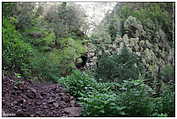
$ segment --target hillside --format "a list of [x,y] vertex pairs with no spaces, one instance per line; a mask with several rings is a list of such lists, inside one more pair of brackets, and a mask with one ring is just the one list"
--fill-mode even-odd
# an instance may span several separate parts
[[2,7],[2,30],[3,50],[2,54],[3,62],[2,71],[3,75],[2,80],[2,109],[4,117],[73,117],[77,116],[88,117],[175,117],[175,29],[175,20],[174,13],[175,3],[169,2],[152,3],[148,2],[136,3],[120,2],[24,2],[3,2]]

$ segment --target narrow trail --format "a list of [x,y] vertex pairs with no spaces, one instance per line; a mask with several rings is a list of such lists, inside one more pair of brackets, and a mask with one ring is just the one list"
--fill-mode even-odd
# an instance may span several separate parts
[[62,86],[58,84],[46,83],[38,83],[27,80],[21,79],[19,79],[14,76],[4,76],[3,78],[2,103],[3,116],[26,117],[55,117],[63,117],[61,116],[69,117],[80,116],[81,108],[79,104],[76,104],[74,97],[69,94]]

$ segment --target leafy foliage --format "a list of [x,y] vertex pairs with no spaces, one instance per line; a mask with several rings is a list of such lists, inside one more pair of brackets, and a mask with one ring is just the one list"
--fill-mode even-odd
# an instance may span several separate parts
[[[45,52],[41,53],[41,49],[45,47],[44,46],[50,46],[46,44],[48,43],[41,45],[44,47],[39,48],[39,46],[37,50],[35,53],[35,57],[31,59],[31,63],[30,65],[33,73],[32,74],[38,77],[40,78],[38,79],[47,79],[47,80],[51,79],[55,80],[55,77],[60,76],[64,76],[71,73],[74,68],[75,70],[75,65],[74,63],[75,59],[85,52],[85,49],[82,44],[80,40],[75,40],[70,38],[66,38],[59,41],[59,44],[61,44],[59,49],[53,49],[49,52]],[[47,40],[47,38],[44,38],[43,41],[46,39],[47,42],[51,39]]]
[[154,101],[154,115],[151,116],[157,116],[157,114],[164,114],[171,117],[175,116],[175,99],[174,86],[168,85],[166,84],[163,88],[162,92],[160,93],[159,97],[155,98]]
[[[74,96],[75,96],[83,108],[82,116],[156,116],[160,117],[175,116],[175,92],[171,85],[168,81],[174,81],[174,68],[169,64],[163,67],[157,80],[163,84],[160,88],[160,94],[156,96],[154,90],[149,85],[147,78],[146,73],[153,79],[154,72],[158,63],[156,65],[155,61],[164,61],[162,60],[158,60],[156,57],[163,59],[169,51],[169,45],[165,41],[173,42],[172,36],[174,32],[173,25],[172,3],[166,4],[167,3],[157,4],[147,3],[147,6],[143,3],[138,3],[139,7],[132,7],[124,5],[119,8],[118,16],[111,14],[113,16],[109,23],[100,27],[92,36],[93,41],[98,44],[97,47],[99,56],[98,59],[98,65],[96,69],[92,69],[96,71],[96,78],[76,69],[75,64],[80,56],[88,51],[85,46],[87,36],[84,34],[87,30],[87,26],[85,22],[85,15],[79,6],[64,2],[61,4],[56,4],[51,7],[49,11],[45,11],[45,4],[41,3],[36,4],[32,3],[3,3],[3,70],[14,71],[17,78],[23,78],[24,74],[32,79],[38,79],[42,81],[48,81],[52,80],[64,85],[70,92]],[[152,72],[150,73],[145,71],[144,65],[147,63]],[[120,40],[116,39],[119,35],[125,35]],[[142,51],[136,56],[133,51]],[[117,45],[123,49],[118,53]],[[113,52],[109,52],[110,44],[114,46],[110,48],[115,54]],[[154,85],[157,87],[158,85],[155,81]],[[166,85],[166,80],[170,84]],[[160,42],[160,46],[156,44]],[[144,53],[144,58],[141,54]],[[131,47],[126,47],[128,45]]]
[[165,113],[169,115],[167,116],[175,116],[175,104],[174,106],[175,102],[175,95],[174,88],[171,89],[171,86],[166,86],[168,87],[164,87],[166,88],[161,95],[162,101],[162,105],[163,105],[162,109],[162,113]]
[[124,48],[123,48],[120,54],[115,54],[112,56],[103,56],[103,57],[99,59],[98,63],[98,67],[96,71],[97,73],[97,77],[101,79],[103,79],[103,81],[114,81],[121,82],[122,80],[126,80],[137,79],[139,75],[139,73],[143,73],[143,65],[140,60],[136,55],[129,52],[128,49]]
[[47,81],[52,80],[54,81],[56,76],[57,77],[60,76],[60,70],[61,70],[59,66],[58,67],[59,62],[58,64],[57,59],[56,57],[51,57],[47,54],[41,53],[36,51],[35,54],[35,55],[32,59],[31,57],[30,68],[31,66],[30,70],[25,71],[28,72],[28,75],[33,77],[37,77],[39,80],[44,81],[49,80]]
[[3,17],[10,17],[11,16],[12,17],[16,7],[16,3],[9,3],[3,2],[2,5],[2,10],[3,8],[2,14],[3,12]]
[[38,47],[39,49],[41,48],[42,50],[42,47],[50,47],[54,45],[55,38],[55,34],[53,32],[49,31],[45,28],[35,26],[33,27],[32,28],[25,31],[25,36],[26,34],[25,38],[26,36],[26,41],[30,43],[34,46]]
[[122,85],[122,90],[123,90],[121,94],[120,95],[120,104],[126,107],[125,110],[125,111],[128,115],[135,116],[148,116],[152,113],[153,109],[153,105],[152,100],[150,97],[150,93],[154,92],[153,91],[150,87],[143,83],[143,80],[134,80],[130,81],[124,81],[124,83]]
[[[65,85],[65,86],[71,93],[73,95],[77,97],[84,110],[83,109],[82,115],[85,116],[167,116],[166,110],[162,111],[163,107],[166,109],[165,106],[169,107],[171,103],[171,99],[172,99],[170,95],[166,96],[162,96],[155,98],[151,97],[152,94],[154,94],[154,90],[142,81],[144,81],[144,80],[143,76],[141,76],[136,80],[126,80],[119,84],[120,83],[104,83],[98,82],[86,74],[78,71],[75,71],[69,76],[58,79],[58,82]],[[174,111],[174,108],[170,110]]]
[[80,99],[82,105],[83,103],[84,109],[83,115],[86,116],[121,116],[125,115],[124,111],[122,111],[126,108],[124,106],[120,106],[118,101],[119,101],[117,96],[116,94],[102,93],[94,92],[96,93],[93,93],[89,95],[87,96],[89,97],[83,98],[85,97],[80,98]]
[[168,65],[165,65],[162,69],[160,73],[160,76],[163,81],[167,82],[171,81],[174,82],[174,70],[173,66],[169,65],[171,64],[166,64]]
[[69,90],[73,96],[80,97],[85,94],[90,92],[92,90],[93,86],[96,82],[95,80],[91,78],[86,74],[80,72],[76,70],[75,69],[71,75],[64,78],[62,78],[58,79],[58,82],[63,84],[65,85],[68,90],[69,88]]
[[86,48],[82,45],[82,41],[77,39],[76,40],[71,38],[63,38],[65,39],[61,39],[57,42],[60,42],[57,44],[61,44],[58,46],[60,46],[60,50],[59,48],[58,51],[54,54],[59,56],[57,57],[59,58],[58,61],[60,65],[59,64],[60,68],[64,71],[60,72],[64,75],[64,74],[72,71],[72,69],[75,69],[75,62],[76,58],[80,57],[80,56],[86,52]]
[[30,44],[24,42],[22,37],[20,33],[19,32],[15,30],[15,26],[11,24],[9,20],[7,19],[3,19],[3,68],[7,70],[18,69],[16,70],[21,70],[22,66],[29,63],[29,58],[32,54],[32,48]]
[[[23,67],[21,69],[27,76],[31,76],[38,77],[38,79],[48,80],[49,79],[55,78],[55,76],[67,75],[69,73],[76,67],[74,63],[76,58],[80,57],[81,54],[87,52],[80,38],[74,36],[75,34],[71,37],[78,38],[77,40],[70,38],[69,34],[67,34],[66,38],[62,38],[56,37],[54,25],[53,27],[44,19],[43,12],[43,4],[39,4],[39,8],[33,3],[16,3],[12,4],[8,3],[3,3],[4,12],[6,15],[8,10],[10,15],[4,16],[3,25],[4,25],[3,34],[3,49],[5,49],[3,53],[4,67],[8,68],[15,67],[19,69],[23,63]],[[68,16],[70,12],[73,16],[77,10],[73,7],[66,7]],[[73,29],[79,29],[80,26],[76,26],[70,25]],[[69,22],[69,15],[65,20],[65,22]],[[11,11],[12,6],[17,11]],[[63,12],[59,14],[63,16]],[[30,58],[29,55],[34,55]],[[59,30],[57,26],[57,32]],[[78,22],[80,21],[74,19]],[[17,30],[20,31],[21,32],[17,32]]]

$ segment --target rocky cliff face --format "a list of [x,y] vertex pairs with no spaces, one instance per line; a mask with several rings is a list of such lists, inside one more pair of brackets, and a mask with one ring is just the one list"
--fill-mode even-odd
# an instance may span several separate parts
[[[86,64],[89,66],[93,66],[96,65],[96,59],[104,53],[106,53],[110,55],[114,53],[119,53],[121,48],[125,45],[129,50],[129,51],[133,52],[140,56],[147,69],[148,70],[154,73],[157,73],[160,67],[161,69],[165,64],[170,64],[174,66],[174,49],[173,45],[170,45],[169,40],[172,40],[174,43],[174,39],[169,39],[168,35],[170,35],[162,29],[161,26],[151,21],[148,21],[146,27],[139,21],[136,17],[130,16],[123,21],[119,20],[121,19],[121,14],[124,14],[118,9],[122,6],[127,5],[131,8],[136,9],[140,9],[140,8],[148,5],[149,3],[145,4],[145,3],[136,4],[138,3],[120,3],[115,6],[115,7],[111,13],[107,14],[100,24],[96,27],[95,31],[92,35],[93,44],[89,44],[88,50],[90,58],[90,63]],[[114,39],[111,38],[110,29],[110,25],[114,26],[113,27],[113,30],[116,30],[117,32]]]

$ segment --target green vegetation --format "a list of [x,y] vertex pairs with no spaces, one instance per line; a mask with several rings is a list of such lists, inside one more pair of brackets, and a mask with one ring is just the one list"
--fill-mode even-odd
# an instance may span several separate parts
[[6,70],[21,70],[24,64],[28,64],[30,61],[30,57],[32,54],[32,48],[30,44],[25,42],[24,41],[22,35],[17,31],[16,30],[14,25],[10,23],[10,21],[8,19],[4,19],[3,22],[3,39],[6,39],[4,40],[3,41],[3,68]]
[[[3,45],[3,72],[14,72],[17,78],[22,78],[34,80],[41,82],[49,82],[62,84],[68,91],[72,95],[76,98],[78,102],[83,108],[81,116],[113,116],[128,117],[134,116],[166,117],[175,116],[175,97],[174,84],[175,80],[174,75],[174,41],[173,37],[174,33],[173,14],[173,3],[124,3],[119,9],[108,15],[110,21],[103,23],[103,28],[89,37],[86,33],[87,29],[87,24],[85,20],[85,14],[81,8],[74,4],[64,2],[50,6],[50,10],[45,9],[47,3],[23,3],[3,3],[3,21],[2,25]],[[90,61],[95,65],[91,69],[85,65]],[[89,43],[96,47],[93,54],[93,48],[90,54]],[[91,53],[95,56],[88,57]],[[91,72],[89,74],[85,72]]]
[[160,76],[163,81],[168,81],[166,82],[170,81],[174,81],[174,74],[175,76],[174,71],[174,67],[169,64],[166,65],[161,69]]
[[69,91],[70,91],[73,96],[80,97],[85,94],[90,92],[94,86],[96,82],[95,80],[90,78],[87,74],[82,73],[78,71],[74,71],[71,75],[64,78],[64,77],[60,79],[56,80],[60,83],[64,84]]
[[123,22],[130,16],[132,16],[136,18],[142,23],[143,27],[146,32],[146,36],[144,36],[145,38],[151,40],[153,43],[155,38],[156,40],[156,37],[157,39],[156,34],[157,36],[156,31],[157,33],[159,29],[165,30],[163,31],[167,33],[167,41],[169,41],[171,46],[174,45],[172,39],[174,31],[173,24],[174,26],[173,14],[171,14],[173,11],[173,4],[167,3],[168,4],[164,3],[154,4],[139,3],[139,8],[137,9],[133,9],[137,7],[136,4],[134,8],[132,6],[132,8],[127,5],[126,7],[126,5],[120,8],[122,9],[118,10],[121,11],[120,14],[120,18]]
[[[50,23],[46,20],[38,10],[42,10],[41,7],[37,7],[32,3],[16,3],[18,4],[12,3],[3,3],[4,10],[4,14],[8,15],[4,16],[3,23],[3,61],[4,59],[3,67],[5,70],[9,70],[13,69],[18,72],[23,74],[23,76],[31,78],[35,77],[40,80],[47,80],[56,79],[53,77],[68,75],[75,67],[75,60],[87,51],[83,44],[84,40],[83,38],[79,38],[73,30],[72,31],[68,30],[66,36],[62,37],[57,37],[55,30],[55,28],[50,25],[52,24],[56,26],[58,22],[54,23],[54,22]],[[18,11],[9,11],[12,7]],[[73,10],[69,15],[76,15]],[[66,9],[72,8],[74,10],[73,6],[68,6]],[[56,13],[63,15],[60,10]],[[73,28],[79,29],[80,26],[75,27]],[[68,22],[72,21],[71,18]],[[65,23],[61,26],[64,27]],[[70,36],[72,32],[73,36]],[[80,16],[75,16],[76,18]],[[61,31],[57,29],[58,32]],[[60,7],[60,5],[57,6]],[[16,6],[11,6],[14,5]],[[60,16],[57,17],[56,19]]]
[[120,52],[120,54],[115,54],[111,56],[105,56],[101,57],[98,61],[98,66],[96,70],[98,79],[109,82],[120,82],[124,80],[134,80],[138,78],[139,74],[142,74],[144,72],[143,65],[143,64],[140,59],[136,54],[130,53],[127,48],[124,47]]
[[[141,76],[140,75],[138,79],[129,81],[130,80],[125,80],[121,83],[104,83],[98,82],[86,74],[82,72],[78,71],[74,71],[71,75],[64,78],[65,77],[56,80],[62,84],[76,97],[78,97],[78,100],[85,110],[82,112],[83,116],[166,116],[170,116],[174,115],[174,105],[171,103],[174,103],[174,95],[173,91],[169,88],[166,88],[169,90],[165,90],[161,92],[163,93],[158,97],[151,97],[155,92],[151,87],[144,83],[145,79]],[[169,109],[169,111],[166,110]]]

